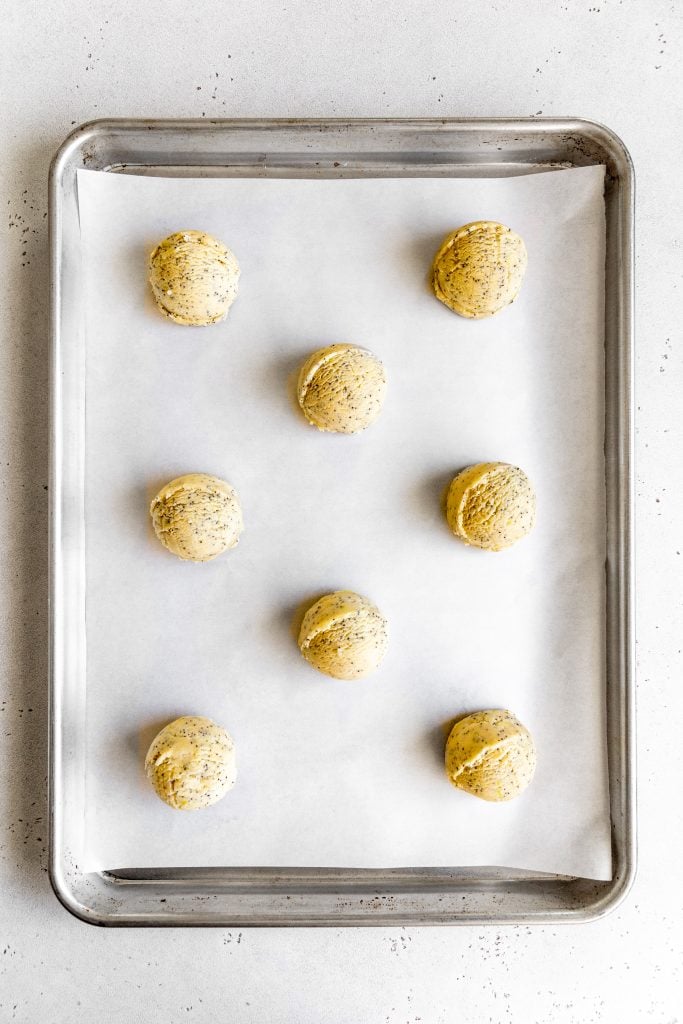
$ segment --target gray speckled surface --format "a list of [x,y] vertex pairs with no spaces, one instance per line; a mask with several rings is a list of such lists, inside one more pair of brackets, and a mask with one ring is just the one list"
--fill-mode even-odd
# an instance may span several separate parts
[[[363,0],[337,6],[305,0],[194,4],[47,0],[42,5],[14,3],[5,11],[2,74],[2,246],[0,380],[2,414],[2,543],[0,737],[0,1021],[117,1022],[226,1021],[316,1024],[378,1024],[514,1022],[554,1024],[645,1021],[666,1024],[683,1021],[683,895],[678,872],[683,851],[681,629],[683,595],[681,550],[683,362],[679,345],[683,308],[681,77],[682,13],[674,0],[501,1],[466,0],[449,6],[409,0],[386,6]],[[530,115],[587,116],[607,123],[624,138],[635,160],[638,191],[638,435],[640,862],[637,884],[623,908],[598,924],[560,929],[426,929],[289,931],[106,931],[89,928],[71,918],[52,897],[46,875],[46,487],[47,265],[46,178],[50,156],[73,125],[98,116]]]

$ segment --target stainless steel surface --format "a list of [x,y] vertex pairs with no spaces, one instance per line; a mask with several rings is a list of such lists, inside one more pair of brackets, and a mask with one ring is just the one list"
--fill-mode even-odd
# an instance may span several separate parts
[[[105,925],[329,925],[558,923],[593,919],[614,907],[628,891],[635,873],[635,772],[634,747],[632,468],[633,251],[634,172],[626,148],[612,132],[592,122],[571,119],[443,120],[269,121],[97,121],[76,130],[56,154],[50,176],[52,399],[51,470],[50,875],[55,893],[70,911],[85,921]],[[606,406],[605,437],[607,514],[606,604],[607,720],[614,875],[609,882],[482,868],[371,870],[203,868],[85,872],[79,864],[84,829],[86,660],[85,655],[84,468],[85,374],[80,312],[79,235],[76,172],[79,167],[118,172],[199,176],[357,177],[362,176],[502,176],[604,162],[607,235],[605,325]]]

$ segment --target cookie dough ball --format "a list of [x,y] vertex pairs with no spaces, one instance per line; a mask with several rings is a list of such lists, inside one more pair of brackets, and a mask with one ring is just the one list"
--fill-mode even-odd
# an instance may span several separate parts
[[149,266],[150,282],[157,305],[163,314],[179,325],[204,326],[223,320],[237,295],[240,270],[236,257],[223,243],[206,233],[194,229],[172,233],[154,249],[150,256]]
[[199,562],[209,561],[237,544],[243,528],[242,512],[236,493],[228,483],[216,477],[195,472],[175,479],[162,488],[151,503],[150,512],[157,537],[166,548],[181,559]]
[[535,523],[536,498],[530,481],[522,470],[506,463],[491,462],[473,465],[460,472],[451,482],[447,499],[447,521],[453,533],[467,544],[491,551],[499,551],[512,545],[527,535]]
[[366,429],[379,415],[385,398],[386,378],[383,364],[369,350],[348,344],[336,344],[316,351],[307,360],[300,371],[298,383],[298,401],[308,421],[322,431],[352,434]]
[[234,744],[227,731],[206,717],[185,716],[172,721],[161,730],[151,744],[145,760],[146,774],[157,795],[170,806],[179,810],[197,810],[214,804],[230,790],[236,781],[236,761]]
[[366,598],[350,591],[337,591],[323,597],[308,609],[302,623],[298,642],[302,654],[307,661],[322,673],[338,679],[351,680],[365,677],[377,669],[386,652],[388,643],[387,622],[375,605]]
[[456,787],[484,800],[497,802],[511,800],[520,794],[532,780],[536,765],[536,754],[531,734],[510,711],[498,709],[481,711],[468,716],[456,724],[451,731],[446,744],[445,757],[446,772],[450,782]]
[[527,252],[522,238],[505,225],[490,221],[479,221],[465,225],[447,235],[434,259],[432,270],[432,282],[436,297],[453,311],[464,317],[477,319],[492,316],[514,301],[520,290],[527,264]]

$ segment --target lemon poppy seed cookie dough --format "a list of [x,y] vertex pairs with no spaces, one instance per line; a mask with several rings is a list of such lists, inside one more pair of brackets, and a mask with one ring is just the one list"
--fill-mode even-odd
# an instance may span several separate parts
[[194,230],[175,232],[163,240],[151,253],[149,263],[149,279],[158,308],[164,315],[178,324],[188,326],[205,326],[224,320],[237,295],[240,271],[236,257],[223,243],[207,233]]
[[181,559],[205,563],[237,545],[243,526],[242,512],[238,498],[232,486],[219,478],[204,473],[193,473],[174,479],[162,488],[151,503],[150,513],[156,535],[164,547]]
[[315,351],[302,366],[298,380],[298,402],[308,421],[322,431],[352,434],[365,430],[380,415],[386,392],[386,375],[381,361],[368,350],[349,344],[336,344]]
[[183,716],[167,724],[153,740],[145,760],[145,772],[157,795],[172,808],[179,810],[197,810],[214,804],[230,790],[236,781],[236,760],[234,744],[227,731],[208,718],[196,716]]
[[527,535],[534,525],[536,512],[536,498],[531,484],[525,473],[519,468],[505,463],[491,462],[472,465],[461,472],[452,480],[447,497],[447,521],[454,534],[467,544],[491,551],[499,551],[509,547]]
[[503,802],[517,797],[531,782],[536,768],[536,752],[531,735],[524,725],[507,709],[496,709],[477,712],[466,717],[454,725],[447,740],[445,754],[446,775],[454,786],[486,801]]
[[432,269],[432,283],[436,297],[454,312],[466,318],[480,319],[492,316],[514,301],[520,290],[527,264],[527,252],[522,238],[505,225],[490,221],[477,221],[465,225],[447,235],[434,259]]
[[386,652],[388,644],[388,633],[386,620],[377,607],[368,599],[351,591],[346,590],[334,592],[323,597],[310,607],[304,616],[299,635],[299,648],[304,658],[319,671],[334,678],[348,680],[363,678],[377,669]]

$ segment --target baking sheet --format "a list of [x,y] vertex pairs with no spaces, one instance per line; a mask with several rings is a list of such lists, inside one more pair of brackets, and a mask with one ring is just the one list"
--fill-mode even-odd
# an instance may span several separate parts
[[[79,171],[87,356],[87,868],[213,865],[389,867],[492,864],[600,878],[611,878],[604,708],[604,539],[603,396],[604,168],[590,167],[514,179],[236,180],[155,179]],[[431,296],[426,282],[431,255],[448,229],[478,217],[504,220],[524,236],[531,260],[519,302],[489,321],[473,323],[455,317]],[[161,237],[184,226],[210,230],[235,249],[243,269],[240,295],[225,324],[199,331],[173,326],[155,312],[145,281],[146,254]],[[456,715],[490,706],[508,706],[532,729],[538,747],[539,769],[531,789],[509,805],[487,805],[449,787],[442,769],[444,726]],[[209,811],[184,816],[164,807],[148,788],[141,766],[146,747],[159,725],[182,713],[207,714],[226,726],[237,742],[240,776],[234,792]],[[386,363],[391,388],[381,419],[361,437],[329,437],[306,426],[292,400],[292,378],[304,356],[316,346],[348,340],[371,347]],[[490,458],[520,463],[533,479],[539,498],[538,526],[525,543],[497,556],[467,549],[450,536],[439,506],[449,478],[465,464]],[[200,567],[175,561],[152,538],[146,507],[157,487],[173,476],[198,469],[230,479],[240,493],[247,527],[237,550]],[[303,604],[341,586],[371,595],[389,618],[393,643],[381,671],[362,683],[335,682],[317,674],[299,656],[291,626]]]

